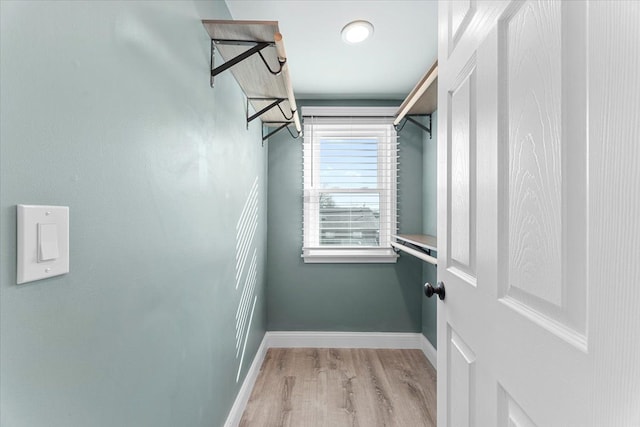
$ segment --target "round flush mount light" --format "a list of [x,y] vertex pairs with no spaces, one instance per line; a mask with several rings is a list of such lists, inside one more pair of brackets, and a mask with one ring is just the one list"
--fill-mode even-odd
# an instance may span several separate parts
[[343,42],[350,44],[354,44],[361,43],[372,35],[374,31],[374,27],[370,22],[362,20],[359,20],[348,23],[341,31]]

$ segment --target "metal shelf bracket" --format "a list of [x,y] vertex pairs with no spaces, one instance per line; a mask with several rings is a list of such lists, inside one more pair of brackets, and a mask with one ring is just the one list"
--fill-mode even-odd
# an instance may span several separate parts
[[[432,139],[432,117],[431,113],[426,115],[416,115],[410,116],[406,114],[404,122],[401,126],[396,124],[395,128],[398,133],[403,130],[407,122],[410,122],[417,126],[429,134],[429,139]],[[428,127],[416,120],[412,117],[429,117],[429,123]]]
[[[210,79],[210,86],[214,88],[214,77],[226,70],[250,57],[255,54],[258,54],[267,69],[271,74],[276,75],[280,74],[285,63],[286,63],[286,59],[278,58],[279,69],[275,70],[268,64],[261,51],[267,47],[271,46],[275,46],[275,42],[264,42],[241,40],[233,40],[211,39],[211,55],[210,66],[211,70]],[[248,50],[216,67],[214,63],[215,55],[215,45],[226,45],[251,46]]]
[[[250,122],[261,116],[261,115],[275,107],[279,109],[284,119],[288,122],[292,120],[295,113],[295,111],[291,111],[291,115],[287,116],[280,104],[287,99],[285,98],[261,98],[247,97],[247,105],[246,109],[247,113],[247,127]],[[271,103],[254,114],[249,117],[249,101],[272,101]]]
[[[264,122],[262,129],[262,144],[264,147],[264,142],[270,137],[276,134],[282,130],[286,128],[293,139],[297,139],[301,137],[303,133],[299,132],[296,136],[288,126],[295,123],[292,121],[284,121],[282,122]],[[265,125],[280,125],[276,129],[272,131],[265,134]]]

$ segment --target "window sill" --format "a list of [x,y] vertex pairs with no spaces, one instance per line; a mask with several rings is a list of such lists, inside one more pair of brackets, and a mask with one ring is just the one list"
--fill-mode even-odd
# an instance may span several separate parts
[[360,248],[304,248],[302,256],[305,263],[396,263],[398,256],[391,248],[372,248],[368,249]]

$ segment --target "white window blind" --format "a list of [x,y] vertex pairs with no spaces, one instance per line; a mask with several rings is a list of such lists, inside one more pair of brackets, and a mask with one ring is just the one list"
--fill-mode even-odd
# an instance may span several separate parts
[[304,153],[303,157],[304,183],[304,210],[303,255],[305,262],[395,262],[397,257],[390,246],[391,236],[397,229],[397,136],[389,109],[370,108],[357,110],[356,115],[352,109],[315,109],[315,115],[305,115],[309,110],[303,108],[304,124]]

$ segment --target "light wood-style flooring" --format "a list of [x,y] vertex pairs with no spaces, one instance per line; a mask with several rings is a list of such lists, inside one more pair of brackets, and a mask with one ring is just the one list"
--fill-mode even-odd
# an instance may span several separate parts
[[333,427],[350,426],[367,427],[390,426],[403,427],[436,426],[436,372],[420,350],[359,349],[293,348],[269,349],[240,423],[241,427]]

